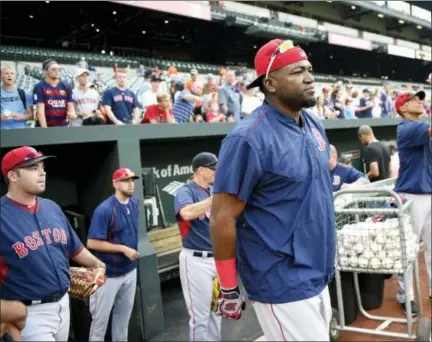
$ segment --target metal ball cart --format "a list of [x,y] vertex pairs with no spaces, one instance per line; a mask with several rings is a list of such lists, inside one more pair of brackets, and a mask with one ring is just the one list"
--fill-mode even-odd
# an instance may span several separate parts
[[[338,304],[338,310],[333,309],[333,316],[330,329],[330,337],[331,341],[337,341],[340,332],[349,332],[404,339],[412,339],[418,341],[431,341],[431,319],[423,317],[418,262],[419,238],[413,232],[411,213],[412,201],[405,201],[388,186],[377,188],[372,184],[356,189],[340,190],[334,194],[337,238],[335,273],[336,289]],[[419,304],[419,315],[413,318],[410,300],[406,300],[406,318],[387,317],[369,314],[362,304],[358,275],[360,273],[396,275],[403,277],[403,284],[410,283],[411,270],[414,270],[414,277],[416,293],[416,299]],[[369,319],[383,322],[376,329],[369,329],[350,326],[345,325],[342,285],[340,272],[353,272],[355,295],[360,313]],[[400,333],[385,330],[393,323],[407,323],[407,333]],[[408,289],[405,285],[405,298],[408,298]],[[414,334],[414,326],[417,322],[417,330]]]

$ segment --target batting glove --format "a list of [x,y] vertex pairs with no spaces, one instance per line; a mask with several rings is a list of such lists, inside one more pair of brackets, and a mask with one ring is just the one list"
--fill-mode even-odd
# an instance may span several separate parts
[[221,288],[221,295],[219,299],[218,308],[218,313],[224,317],[229,318],[236,320],[240,320],[242,311],[246,309],[246,303],[243,296],[240,292],[239,286],[233,289],[225,289]]

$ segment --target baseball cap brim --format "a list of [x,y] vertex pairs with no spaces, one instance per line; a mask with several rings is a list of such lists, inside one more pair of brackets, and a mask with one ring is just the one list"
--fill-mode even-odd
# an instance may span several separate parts
[[49,158],[56,158],[56,157],[51,155],[49,156],[43,156],[39,157],[29,160],[23,162],[18,164],[16,167],[21,167],[19,168],[31,166],[39,162]]
[[217,162],[214,163],[210,165],[204,167],[211,168],[209,169],[215,170],[217,166]]
[[133,175],[131,176],[127,176],[114,180],[117,181],[123,181],[131,179],[135,180],[139,179],[139,176]]
[[414,94],[410,97],[409,97],[407,101],[409,101],[413,98],[417,96],[420,100],[424,100],[426,96],[425,92],[423,91],[418,91],[418,92]]
[[252,89],[250,88],[260,87],[262,80],[264,76],[265,75],[262,75],[258,77],[248,85],[247,84],[246,89]]

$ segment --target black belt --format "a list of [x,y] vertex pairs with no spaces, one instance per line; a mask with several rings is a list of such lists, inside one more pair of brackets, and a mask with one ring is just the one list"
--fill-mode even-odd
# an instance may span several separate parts
[[208,258],[213,257],[213,253],[212,252],[208,252],[204,251],[205,252],[194,251],[193,254],[194,257]]
[[23,304],[27,306],[29,306],[39,304],[53,303],[57,302],[63,298],[67,291],[65,291],[65,292],[41,299],[37,300],[26,300],[22,301]]

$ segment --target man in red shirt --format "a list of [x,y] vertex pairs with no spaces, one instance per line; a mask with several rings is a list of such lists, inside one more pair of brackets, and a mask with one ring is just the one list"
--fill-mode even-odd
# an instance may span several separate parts
[[157,95],[157,104],[148,106],[144,115],[140,123],[144,124],[151,123],[149,124],[168,123],[176,123],[173,115],[170,95],[167,93],[161,93]]

